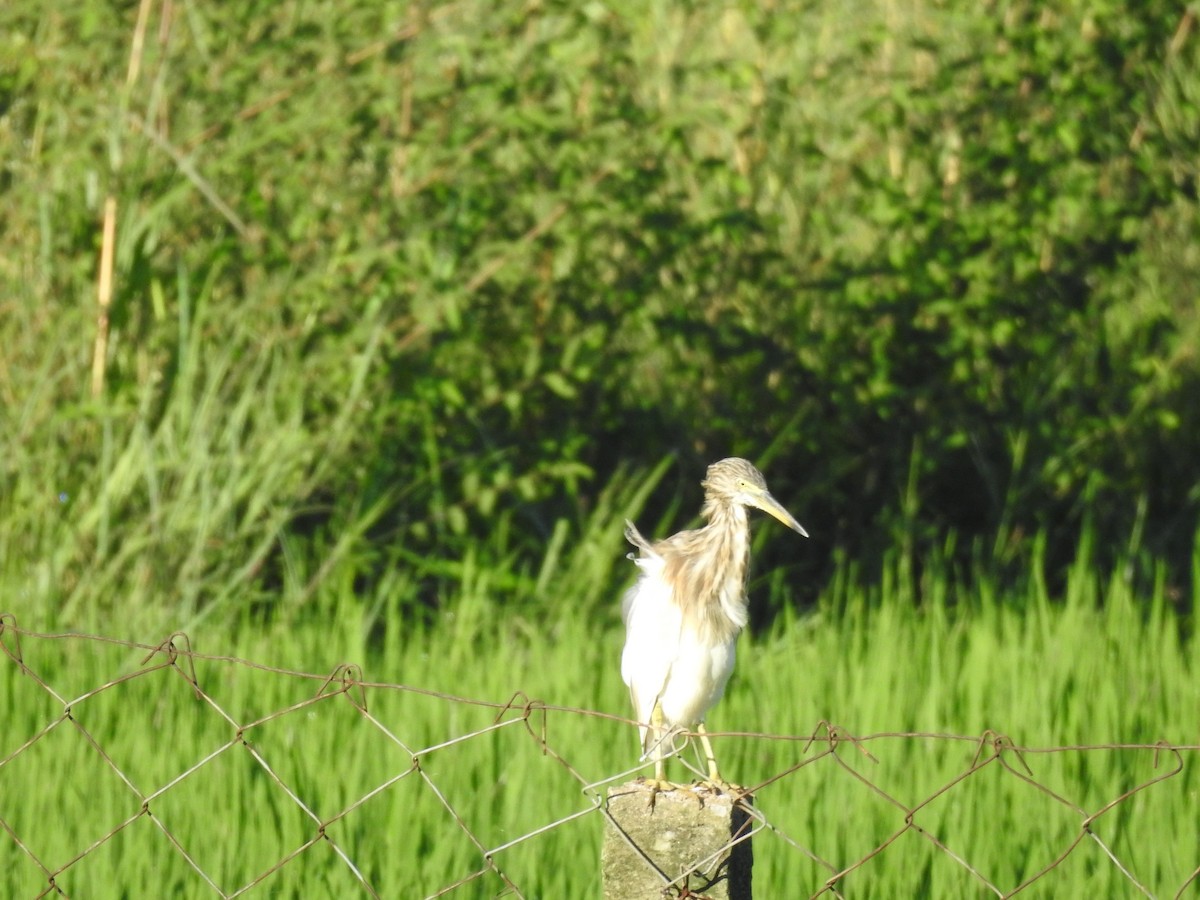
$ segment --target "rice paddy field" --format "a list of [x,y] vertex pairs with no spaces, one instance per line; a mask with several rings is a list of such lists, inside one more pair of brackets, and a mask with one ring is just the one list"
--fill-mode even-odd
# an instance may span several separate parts
[[[188,632],[196,660],[93,639],[20,633],[6,620],[0,689],[4,729],[0,745],[0,891],[11,897],[38,897],[49,888],[37,858],[67,896],[222,896],[252,884],[246,896],[487,896],[572,897],[598,893],[603,791],[637,769],[636,735],[619,675],[620,628],[570,613],[567,596],[547,596],[541,622],[507,612],[481,591],[455,599],[434,627],[389,627],[382,642],[369,639],[357,601],[332,601],[304,621],[263,628],[196,627]],[[862,863],[836,883],[843,896],[986,896],[1023,885],[1027,896],[1191,896],[1197,891],[1200,700],[1196,642],[1183,640],[1160,588],[1139,596],[1119,579],[1100,581],[1081,566],[1072,573],[1065,602],[1052,604],[1035,579],[1021,598],[979,588],[962,595],[944,575],[927,571],[923,603],[900,574],[883,594],[842,582],[807,616],[784,615],[765,634],[743,639],[736,679],[709,721],[724,769],[756,791],[763,827],[754,837],[754,884],[759,896],[817,895],[834,874]],[[107,635],[156,645],[162,636],[131,635],[110,624]],[[824,722],[841,738],[831,751]]]

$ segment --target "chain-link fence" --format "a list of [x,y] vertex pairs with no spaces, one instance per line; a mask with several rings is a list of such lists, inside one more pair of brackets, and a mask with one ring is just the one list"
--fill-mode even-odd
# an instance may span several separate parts
[[[519,847],[540,855],[552,837],[574,829],[578,859],[540,859],[540,865],[588,868],[599,882],[598,835],[609,812],[607,789],[638,774],[635,768],[596,779],[576,765],[556,726],[568,720],[626,730],[632,747],[635,722],[596,711],[550,705],[519,695],[503,703],[453,696],[404,685],[368,682],[354,664],[320,675],[192,651],[187,635],[175,634],[157,646],[80,634],[40,634],[21,629],[11,615],[0,618],[0,701],[5,703],[0,744],[0,873],[13,897],[121,895],[122,884],[97,891],[97,878],[119,878],[131,859],[165,879],[162,895],[232,897],[302,893],[281,886],[283,875],[313,887],[311,895],[389,897],[415,895],[393,875],[438,852],[439,838],[389,843],[388,854],[412,854],[398,869],[379,865],[377,844],[387,840],[385,818],[371,811],[381,797],[398,796],[401,820],[418,818],[461,848],[448,869],[470,863],[448,880],[419,885],[420,896],[543,896],[510,861]],[[759,747],[787,745],[792,762],[748,789],[756,802],[744,804],[750,826],[733,840],[754,837],[758,861],[766,848],[802,858],[810,883],[773,884],[778,866],[755,874],[762,896],[871,896],[880,859],[919,854],[923,866],[949,865],[980,892],[1006,897],[1036,886],[1043,895],[1064,895],[1064,879],[1082,877],[1072,859],[1113,878],[1131,896],[1181,896],[1200,889],[1200,813],[1192,817],[1187,859],[1143,864],[1136,851],[1140,827],[1155,816],[1154,797],[1183,790],[1198,811],[1200,746],[1162,743],[1022,748],[997,732],[974,736],[922,733],[856,735],[824,722],[809,736],[750,733],[712,735]],[[565,794],[564,804],[527,804],[529,817],[504,834],[493,823],[507,814],[502,801],[481,808],[478,801],[507,770],[475,772],[453,758],[457,749],[482,742],[498,743],[490,761],[525,754],[546,764],[545,793]],[[978,827],[988,816],[955,816],[956,807],[992,803],[998,783],[1034,793],[1040,810],[1015,826],[1029,831],[1029,858],[1002,878],[977,860],[999,836]],[[822,840],[844,825],[807,822],[798,811],[814,778],[844,794],[848,816],[861,816],[863,842]],[[894,749],[917,744],[927,753],[935,780],[887,764]],[[1128,759],[1121,785],[1089,785],[1089,765],[1117,756]],[[420,726],[386,702],[400,696],[437,710],[437,729]],[[1074,780],[1034,775],[1046,757],[1071,761]],[[98,681],[85,659],[116,650],[117,670]],[[252,847],[245,837],[262,818],[283,844]],[[663,896],[690,896],[687,877],[662,873]],[[281,685],[295,702],[255,711],[253,698],[279,697]],[[340,760],[378,760],[369,774]],[[107,854],[115,861],[89,868],[89,861]],[[1012,828],[997,809],[995,828]],[[313,754],[297,753],[305,743],[318,745]],[[180,727],[179,705],[190,709]],[[154,690],[128,693],[131,684]]]

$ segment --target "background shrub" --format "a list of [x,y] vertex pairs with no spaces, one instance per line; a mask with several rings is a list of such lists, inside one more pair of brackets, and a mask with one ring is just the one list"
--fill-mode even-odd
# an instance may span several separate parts
[[[269,608],[281,582],[322,583],[346,559],[360,588],[409,572],[425,605],[436,605],[480,557],[511,576],[495,590],[524,598],[546,586],[547,545],[618,559],[622,514],[675,528],[698,507],[702,466],[723,455],[749,455],[817,539],[817,553],[771,543],[768,565],[795,581],[797,602],[813,595],[839,554],[873,565],[895,546],[1020,567],[1044,533],[1051,567],[1063,567],[1088,522],[1100,557],[1133,547],[1171,561],[1182,591],[1200,503],[1197,339],[1197,58],[1193,12],[1168,3],[858,4],[853,14],[802,3],[689,9],[666,4],[379,5],[347,10],[331,1],[152,10],[142,29],[132,8],[9,6],[0,83],[3,217],[1,547],[8,586],[70,616],[152,587],[198,612],[234,597]],[[92,393],[98,263],[106,198],[115,201],[115,286],[99,393]],[[613,533],[586,544],[598,509]],[[669,458],[639,493],[624,488]]]

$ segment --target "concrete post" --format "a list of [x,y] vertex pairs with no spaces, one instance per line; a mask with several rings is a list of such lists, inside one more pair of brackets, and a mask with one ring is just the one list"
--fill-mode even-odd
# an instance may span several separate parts
[[602,869],[605,900],[656,900],[698,894],[713,900],[751,900],[752,851],[749,833],[753,822],[748,811],[753,798],[718,792],[704,786],[688,787],[657,793],[651,806],[651,789],[643,783],[635,781],[608,789],[606,825],[602,855]]

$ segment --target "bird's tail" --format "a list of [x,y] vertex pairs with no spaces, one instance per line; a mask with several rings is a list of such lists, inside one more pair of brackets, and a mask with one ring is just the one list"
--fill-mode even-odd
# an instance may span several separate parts
[[647,541],[631,520],[626,520],[625,537],[627,541],[638,549],[643,554],[647,556],[654,555],[649,541]]

